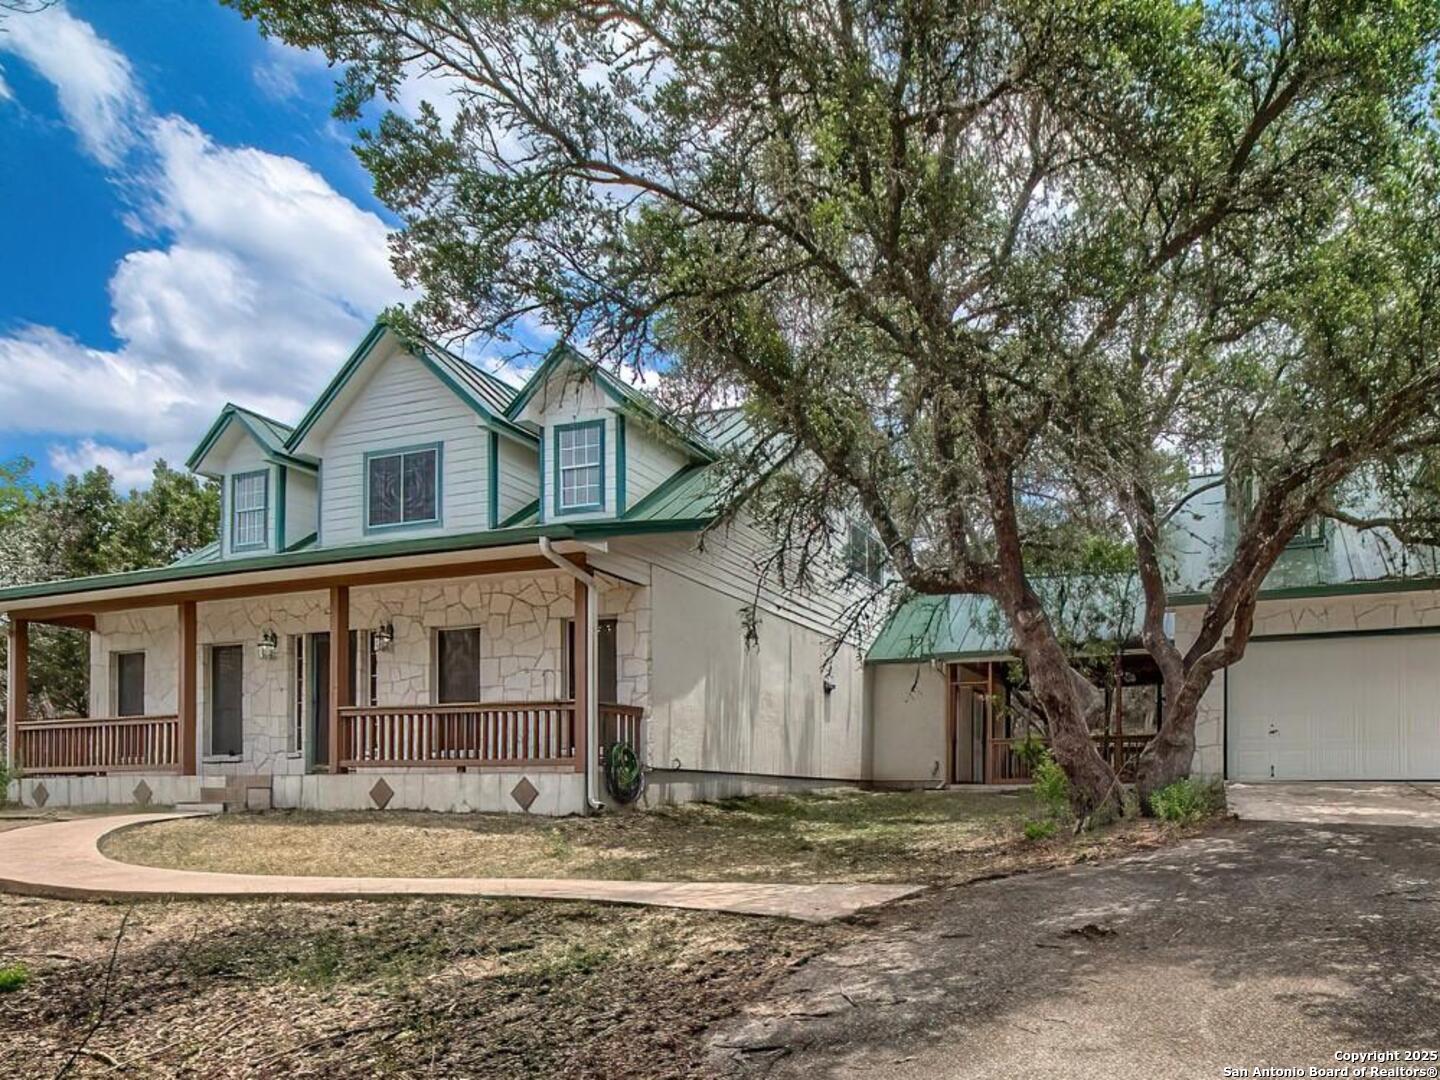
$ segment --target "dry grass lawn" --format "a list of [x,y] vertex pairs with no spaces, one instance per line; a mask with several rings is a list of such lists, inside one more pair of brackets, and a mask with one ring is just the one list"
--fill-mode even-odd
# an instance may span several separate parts
[[10,1078],[60,1076],[109,1077],[681,1077],[701,1074],[705,1029],[817,951],[839,942],[852,928],[652,909],[509,901],[189,902],[106,905],[0,896],[0,968],[24,967],[25,985],[0,996],[0,1075]]
[[105,840],[105,853],[122,861],[188,869],[264,874],[590,878],[646,880],[730,880],[792,882],[950,882],[1054,860],[1063,850],[1066,861],[1145,841],[1153,826],[1138,822],[1071,841],[1036,845],[1023,840],[1023,821],[1035,812],[1030,794],[977,791],[872,793],[838,790],[824,793],[754,798],[588,818],[540,819],[516,815],[445,815],[401,812],[334,814],[277,812],[170,822],[119,833]]

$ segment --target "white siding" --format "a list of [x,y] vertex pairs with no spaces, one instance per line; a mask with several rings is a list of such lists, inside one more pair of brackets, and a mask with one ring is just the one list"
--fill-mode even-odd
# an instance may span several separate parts
[[[273,550],[275,525],[277,479],[276,470],[253,439],[240,432],[238,425],[232,425],[226,439],[233,440],[233,447],[223,460],[222,491],[222,532],[223,554],[227,556],[244,557]],[[232,512],[233,476],[264,470],[268,474],[265,535],[267,544],[264,549],[248,547],[238,552],[234,550],[232,534],[233,516]]]
[[627,491],[626,496],[627,508],[635,505],[690,462],[690,458],[671,443],[658,436],[651,426],[640,420],[628,417],[626,424]]
[[[478,415],[419,361],[406,353],[395,353],[378,367],[325,432],[320,449],[322,464],[320,527],[322,544],[332,546],[375,540],[482,530],[488,527],[488,504],[485,491],[488,433],[481,428]],[[364,455],[369,452],[438,442],[443,445],[441,467],[441,524],[365,533],[364,482]]]
[[[560,369],[535,396],[522,412],[521,419],[543,425],[543,474],[540,487],[543,493],[542,521],[572,521],[614,517],[616,504],[616,428],[613,410],[614,402],[589,379],[578,380],[570,369]],[[587,512],[557,514],[554,488],[555,464],[555,429],[557,425],[599,420],[604,423],[604,504],[601,509]]]
[[498,525],[538,498],[539,491],[538,472],[538,451],[529,449],[510,439],[501,437],[496,440],[498,451]]
[[870,705],[871,780],[899,784],[936,784],[945,782],[947,680],[944,670],[925,664],[876,664],[868,669]]
[[827,673],[835,686],[827,694],[825,661],[831,645],[828,636],[787,619],[764,617],[755,644],[746,644],[740,610],[733,597],[658,566],[653,575],[650,759],[655,767],[793,777],[857,780],[864,776],[866,742],[863,657],[853,645],[842,645]]
[[286,512],[284,544],[288,547],[316,532],[318,511],[317,478],[312,474],[296,469],[289,469],[286,484]]

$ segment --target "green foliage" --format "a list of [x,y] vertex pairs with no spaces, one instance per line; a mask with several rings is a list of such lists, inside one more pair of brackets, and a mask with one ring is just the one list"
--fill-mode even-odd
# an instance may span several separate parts
[[[1079,737],[1087,712],[1054,648],[1093,646],[1092,600],[1050,596],[1038,580],[1078,573],[1127,583],[1117,611],[1128,618],[1140,596],[1135,568],[1148,572],[1151,614],[1165,603],[1163,528],[1184,523],[1188,465],[1205,460],[1258,478],[1257,510],[1204,574],[1223,585],[1209,598],[1198,646],[1182,656],[1152,632],[1150,645],[1200,691],[1230,659],[1223,639],[1298,526],[1350,480],[1362,491],[1435,481],[1431,509],[1440,509],[1440,374],[1431,329],[1440,313],[1440,166],[1434,92],[1440,5],[1426,2],[1114,0],[921,5],[758,2],[593,5],[582,0],[399,4],[375,0],[225,0],[270,35],[319,51],[345,70],[336,111],[352,119],[405,84],[448,88],[447,110],[387,115],[363,135],[358,154],[399,222],[393,262],[419,297],[408,313],[425,331],[512,334],[529,319],[588,343],[599,361],[665,371],[661,392],[678,409],[741,399],[756,441],[729,451],[718,499],[728,510],[745,501],[777,540],[773,573],[804,579],[837,549],[836,520],[863,513],[878,532],[894,575],[913,594],[981,593],[993,599],[1008,630],[1022,621],[1029,678],[1047,682],[1048,722]],[[1108,801],[1114,789],[1098,765],[1085,801]]]
[[1022,765],[1034,775],[1043,761],[1047,759],[1049,755],[1048,749],[1044,741],[1028,733],[1022,741],[1014,745],[1013,750]]
[[1041,841],[1052,838],[1058,830],[1060,824],[1051,818],[1041,820],[1028,820],[1024,826],[1024,835],[1026,839],[1035,842]]
[[[167,564],[214,541],[219,525],[219,490],[214,484],[156,462],[150,488],[118,494],[112,476],[101,467],[42,486],[31,479],[32,463],[22,458],[0,466],[0,585],[12,585],[126,571]],[[83,632],[52,626],[31,626],[31,708],[41,715],[84,715],[88,708],[89,641]],[[0,635],[0,661],[5,653],[4,637]]]
[[1063,823],[1070,818],[1072,805],[1070,784],[1067,775],[1047,749],[1032,770],[1032,792],[1051,820]]
[[0,967],[0,993],[16,992],[26,986],[30,978],[30,973],[25,965],[17,963]]
[[1155,816],[1166,821],[1184,824],[1195,823],[1223,812],[1226,806],[1223,783],[1186,778],[1175,782],[1153,793],[1150,797],[1151,809]]

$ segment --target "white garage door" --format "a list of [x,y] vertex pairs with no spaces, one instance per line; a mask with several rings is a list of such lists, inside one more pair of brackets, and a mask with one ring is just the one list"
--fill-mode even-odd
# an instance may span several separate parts
[[1245,658],[1230,671],[1227,708],[1228,776],[1238,780],[1391,780],[1440,778],[1440,634],[1353,636],[1250,643]]

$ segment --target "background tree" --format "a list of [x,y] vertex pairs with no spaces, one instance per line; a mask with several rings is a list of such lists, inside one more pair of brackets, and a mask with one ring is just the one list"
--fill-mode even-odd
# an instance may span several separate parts
[[[0,465],[0,585],[16,585],[165,565],[212,542],[218,534],[219,494],[216,485],[156,462],[150,488],[118,496],[111,474],[101,467],[45,485],[33,481],[33,462],[22,457]],[[88,634],[81,631],[35,624],[31,629],[31,706],[38,716],[88,714],[90,662]],[[5,635],[0,635],[0,681],[4,678]]]
[[[1069,658],[1033,578],[1035,566],[1060,567],[1093,542],[1135,542],[1145,587],[1145,641],[1164,669],[1170,704],[1141,776],[1142,793],[1187,770],[1199,692],[1243,648],[1258,583],[1324,493],[1369,463],[1430,443],[1429,263],[1413,250],[1386,263],[1393,299],[1357,276],[1362,222],[1380,220],[1391,237],[1429,220],[1429,142],[1437,5],[1375,0],[1022,0],[761,2],[753,0],[226,0],[270,33],[346,66],[337,108],[348,117],[422,73],[444,80],[456,116],[385,114],[358,149],[380,196],[405,222],[393,246],[399,274],[424,294],[408,313],[431,334],[508,334],[519,320],[540,316],[605,362],[664,367],[673,404],[741,398],[757,438],[733,460],[725,502],[755,511],[805,570],[856,511],[874,524],[903,587],[919,594],[984,593],[1000,606],[1082,813],[1118,797],[1118,784],[1087,733],[1098,693]],[[1200,641],[1181,656],[1163,640],[1163,527],[1185,497],[1185,467],[1202,454],[1254,474],[1260,492],[1239,543],[1221,558]],[[1315,440],[1295,440],[1293,424],[1313,404],[1327,418]],[[1373,328],[1402,351],[1387,365],[1365,339]]]

